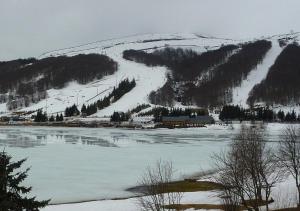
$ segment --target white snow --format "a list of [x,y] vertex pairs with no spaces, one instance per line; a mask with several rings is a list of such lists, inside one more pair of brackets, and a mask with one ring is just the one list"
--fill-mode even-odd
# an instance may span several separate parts
[[[53,89],[47,90],[48,98],[28,107],[21,109],[23,111],[34,110],[42,108],[50,114],[64,111],[65,108],[77,103],[80,108],[84,102],[87,104],[92,103],[105,96],[122,80],[126,78],[131,79],[135,79],[137,83],[136,87],[130,92],[123,96],[121,99],[94,115],[96,117],[110,116],[113,111],[126,111],[134,108],[139,104],[148,103],[148,96],[151,91],[156,90],[164,85],[166,81],[166,73],[169,71],[164,67],[155,67],[151,68],[144,65],[122,59],[123,50],[134,49],[138,50],[145,49],[152,49],[170,47],[177,47],[193,49],[198,52],[202,52],[220,47],[223,44],[236,44],[238,41],[214,38],[205,38],[197,36],[193,34],[145,34],[113,39],[109,39],[58,50],[52,51],[41,55],[40,58],[44,58],[48,56],[54,56],[65,55],[72,56],[78,54],[98,53],[107,55],[119,63],[119,69],[115,74],[105,77],[101,80],[97,80],[85,85],[81,85],[76,82],[70,82],[68,86],[60,90]],[[0,105],[0,112],[6,112],[6,105]]]
[[[45,211],[83,211],[81,210],[88,211],[99,211],[97,210],[106,211],[138,211],[141,209],[138,205],[138,198],[129,198],[131,199],[115,200],[108,200],[89,202],[74,204],[69,204],[55,205],[49,206],[40,210]],[[217,196],[217,192],[208,191],[203,192],[190,192],[184,193],[183,197],[181,201],[182,204],[220,204],[221,200]]]
[[[138,205],[138,198],[129,198],[131,199],[111,200],[107,200],[70,204],[52,205],[40,210],[45,211],[79,211],[83,210],[88,211],[99,211],[97,210],[106,211],[139,211],[140,209]],[[294,177],[290,176],[275,186],[272,190],[271,197],[275,201],[269,205],[270,209],[280,209],[293,207],[297,207],[297,190],[295,184]],[[190,192],[184,193],[181,204],[221,204],[222,200],[218,196],[218,191],[204,191],[202,192]],[[194,210],[193,208],[188,210]],[[210,179],[207,180],[210,181]]]
[[269,69],[274,63],[276,59],[282,50],[276,38],[275,40],[272,40],[272,47],[267,53],[262,63],[258,65],[257,66],[254,70],[252,70],[245,80],[243,80],[240,87],[235,87],[232,92],[233,96],[232,104],[237,105],[239,105],[243,107],[248,107],[247,102],[246,102],[250,92],[254,86],[262,81],[266,76],[269,70]]
[[[154,91],[163,86],[166,81],[166,73],[169,71],[164,67],[155,67],[151,68],[144,65],[122,59],[122,52],[129,49],[144,50],[151,52],[156,49],[168,47],[178,47],[191,49],[199,53],[218,48],[222,45],[243,43],[250,40],[241,41],[211,37],[203,37],[193,34],[143,34],[99,41],[62,49],[56,50],[42,54],[39,58],[44,58],[50,56],[57,56],[64,55],[71,56],[79,54],[99,53],[107,55],[119,63],[119,69],[115,74],[105,77],[101,80],[97,80],[85,85],[81,85],[75,82],[70,82],[68,86],[59,90],[51,89],[47,91],[48,98],[26,108],[20,109],[24,111],[42,108],[50,113],[62,112],[68,105],[77,104],[80,108],[83,103],[90,104],[105,96],[122,80],[126,78],[137,80],[137,86],[115,103],[99,112],[93,116],[96,117],[110,116],[113,111],[126,111],[131,109],[140,104],[148,103],[148,96],[151,91]],[[241,86],[233,89],[233,104],[238,104],[247,107],[246,101],[250,92],[254,86],[263,80],[266,76],[270,66],[273,64],[276,58],[282,50],[279,46],[278,39],[289,36],[293,38],[290,42],[298,39],[299,33],[280,35],[264,38],[272,41],[272,47],[261,64],[251,71],[247,78],[243,80]],[[0,104],[0,113],[6,112],[6,108],[5,104]]]
[[1,105],[0,103],[0,115],[3,111],[3,113],[6,113],[7,108],[6,107],[6,103],[2,103]]

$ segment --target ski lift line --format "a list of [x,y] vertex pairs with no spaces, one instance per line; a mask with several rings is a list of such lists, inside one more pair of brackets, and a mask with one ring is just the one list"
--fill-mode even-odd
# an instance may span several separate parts
[[[165,45],[163,46],[154,47],[148,48],[140,49],[137,51],[142,51],[149,50],[158,49],[172,47],[194,47],[201,48],[206,46],[194,45],[169,45],[165,46]],[[218,46],[212,46],[215,47],[220,47]]]
[[107,86],[111,84],[96,84],[91,86],[85,87],[88,88],[94,88],[99,87],[104,85]]
[[38,56],[39,58],[45,55],[60,51],[67,50],[68,50],[81,47],[94,44],[99,43],[110,41],[123,39],[137,36],[148,35],[147,33],[135,33],[137,34],[128,35],[119,37],[115,37],[113,38],[100,40],[87,43],[77,45],[64,48],[58,49],[47,51],[43,53]]
[[[61,51],[70,50],[75,48],[79,48],[81,47],[99,43],[110,41],[118,40],[133,37],[138,36],[149,35],[153,35],[151,34],[144,33],[142,34],[136,34],[119,37],[114,38],[106,39],[101,40],[88,43],[84,44],[76,45],[78,46],[73,46],[65,48],[58,49],[45,52],[38,56],[38,58],[40,58],[48,54],[49,54]],[[79,52],[87,50],[91,50],[99,48],[101,48],[100,46],[96,47],[84,49],[82,49],[74,51],[70,51],[62,53],[58,53],[55,55],[64,55],[66,54]],[[129,41],[131,42],[126,42],[118,43],[114,45],[110,46],[102,46],[102,51],[103,50],[114,47],[116,45],[125,44],[140,43],[142,43],[138,41],[132,42],[134,41]],[[188,38],[186,39],[183,40],[190,40],[197,39],[199,38]]]
[[103,81],[108,80],[108,78],[105,78],[98,80],[91,83],[92,84],[93,84]]
[[107,91],[112,89],[112,87],[109,88],[103,91],[91,98],[85,101],[86,102],[88,102],[93,99],[97,97]]
[[[76,53],[84,51],[93,50],[100,48],[102,48],[98,46],[96,47],[90,48],[77,50],[69,51],[61,53],[56,53],[55,56],[60,56],[69,54]],[[50,57],[52,55],[51,53]],[[41,58],[40,56],[39,58]]]

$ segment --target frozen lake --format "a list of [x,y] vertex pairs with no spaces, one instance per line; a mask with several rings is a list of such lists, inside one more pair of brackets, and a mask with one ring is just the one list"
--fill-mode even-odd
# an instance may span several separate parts
[[[172,161],[176,170],[177,176],[189,175],[200,171],[210,169],[212,165],[211,154],[224,150],[232,138],[238,131],[239,125],[228,127],[213,125],[206,128],[196,128],[171,130],[167,129],[147,130],[134,130],[107,128],[67,128],[35,127],[0,127],[0,150],[4,149],[16,159],[29,158],[24,167],[31,167],[26,184],[33,186],[33,192],[40,199],[52,198],[52,203],[73,202],[84,200],[103,199],[131,196],[130,192],[123,191],[127,188],[136,185],[145,168],[160,159]],[[283,125],[275,124],[265,125],[268,136],[268,139],[277,141]]]

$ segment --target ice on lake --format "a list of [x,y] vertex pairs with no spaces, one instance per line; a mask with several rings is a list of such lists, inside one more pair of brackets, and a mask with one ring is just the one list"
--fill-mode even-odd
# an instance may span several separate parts
[[[146,167],[154,164],[158,159],[172,161],[176,170],[177,178],[212,168],[211,154],[224,150],[233,137],[238,131],[239,126],[231,127],[217,126],[213,125],[206,128],[195,128],[171,130],[167,129],[145,130],[134,130],[111,128],[75,128],[29,127],[0,127],[0,149],[3,148],[16,159],[28,158],[25,167],[31,167],[26,184],[33,186],[33,194],[37,195],[39,199],[52,199],[52,203],[73,202],[85,200],[104,199],[130,196],[133,194],[124,190],[127,188],[136,185]],[[281,126],[272,127],[266,126],[272,130],[268,136],[268,140],[276,140],[281,131]]]

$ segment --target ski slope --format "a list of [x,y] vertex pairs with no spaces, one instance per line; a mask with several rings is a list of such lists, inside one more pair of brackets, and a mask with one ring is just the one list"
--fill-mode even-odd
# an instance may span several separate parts
[[[47,90],[47,98],[37,103],[25,108],[19,109],[22,111],[29,111],[42,109],[49,114],[54,114],[63,112],[67,106],[75,104],[80,108],[84,104],[89,104],[93,103],[107,95],[112,91],[113,87],[118,85],[119,82],[127,78],[136,80],[136,87],[116,102],[104,109],[97,112],[93,117],[100,117],[109,116],[115,111],[121,111],[125,112],[134,108],[139,104],[148,103],[148,95],[153,91],[155,91],[163,86],[167,80],[166,74],[170,71],[164,67],[150,67],[123,59],[123,51],[130,49],[151,51],[162,48],[171,47],[176,47],[192,49],[198,52],[204,52],[213,49],[218,48],[222,45],[233,44],[237,44],[239,41],[209,37],[203,37],[193,34],[145,34],[113,39],[103,40],[67,48],[47,52],[39,56],[40,59],[52,56],[59,56],[63,55],[72,56],[79,54],[84,54],[97,53],[107,55],[118,63],[118,71],[112,75],[107,76],[103,78],[84,85],[79,84],[74,81],[69,83],[65,88],[59,89],[53,89]],[[6,112],[6,106],[4,104],[0,106],[0,112]]]
[[272,47],[267,53],[262,63],[258,65],[255,69],[251,71],[247,78],[243,80],[240,87],[235,87],[232,92],[233,96],[232,104],[237,105],[239,105],[243,107],[248,107],[247,103],[247,99],[249,95],[250,92],[255,85],[259,83],[266,77],[270,67],[273,65],[276,59],[280,53],[281,53],[282,49],[279,45],[277,39],[272,39]]

